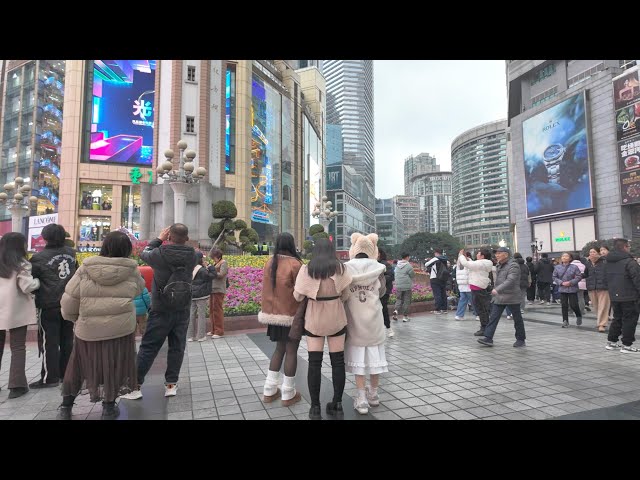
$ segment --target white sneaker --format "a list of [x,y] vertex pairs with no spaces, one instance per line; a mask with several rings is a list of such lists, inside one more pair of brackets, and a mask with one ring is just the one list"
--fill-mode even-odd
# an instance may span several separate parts
[[388,334],[387,335],[389,338],[394,337],[394,333],[393,329],[389,328],[388,330]]
[[213,339],[217,339],[223,337],[220,335],[215,334],[213,335],[212,336]]
[[533,302],[531,301],[528,302],[529,305],[533,305]]
[[475,319],[476,321],[480,321],[480,317],[478,316],[476,316]]
[[193,338],[189,338],[188,337],[187,342],[192,342],[195,340]]
[[133,400],[137,400],[142,398],[143,396],[140,389],[138,389],[126,394],[119,397],[122,399]]
[[463,320],[463,318],[458,316],[455,316],[454,319],[460,321],[458,320]]
[[640,350],[637,348],[630,346],[626,346],[622,345],[620,348],[620,353],[640,353]]
[[354,403],[354,409],[360,414],[364,415],[368,414],[369,408],[369,404],[366,399],[357,398],[355,402]]
[[167,384],[169,385],[165,385],[165,397],[174,396],[176,396],[177,392],[177,384]]
[[205,337],[200,338],[196,341],[200,342],[203,342],[207,340],[206,335]]
[[403,318],[403,322],[405,322],[405,323],[410,321],[410,318],[406,316]]
[[508,315],[506,318],[508,319],[506,320],[512,320],[513,318],[513,316],[512,315]]
[[394,310],[392,316],[393,320],[395,321],[399,320],[397,318],[398,313],[397,310]]
[[213,334],[213,332],[207,332],[206,335],[208,336],[212,336]]
[[616,342],[614,342],[608,341],[606,346],[604,347],[608,350],[612,350],[619,349],[621,348],[621,345]]
[[366,388],[366,393],[367,399],[369,406],[374,407],[378,406],[380,405],[379,396],[377,393],[373,395],[369,387]]

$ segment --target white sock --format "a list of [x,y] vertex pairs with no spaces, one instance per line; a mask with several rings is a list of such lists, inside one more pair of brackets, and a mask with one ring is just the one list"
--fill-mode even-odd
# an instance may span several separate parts
[[295,377],[289,377],[285,375],[284,380],[282,387],[282,400],[291,400],[296,395],[295,382]]
[[378,394],[378,387],[373,387],[369,386],[368,388],[369,392],[369,396],[374,397]]
[[365,389],[357,389],[357,396],[358,400],[360,403],[365,402],[367,402],[366,391]]
[[268,370],[267,377],[264,384],[264,388],[263,392],[265,396],[271,396],[276,394],[280,378],[280,371],[274,371]]

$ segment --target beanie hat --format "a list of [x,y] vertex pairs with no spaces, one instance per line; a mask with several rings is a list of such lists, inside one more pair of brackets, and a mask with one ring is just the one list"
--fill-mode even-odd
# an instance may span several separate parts
[[368,234],[366,236],[360,233],[353,233],[351,236],[351,247],[349,251],[349,255],[350,259],[354,259],[359,253],[364,253],[371,259],[377,260],[378,254],[377,241],[378,243],[378,235],[374,233]]

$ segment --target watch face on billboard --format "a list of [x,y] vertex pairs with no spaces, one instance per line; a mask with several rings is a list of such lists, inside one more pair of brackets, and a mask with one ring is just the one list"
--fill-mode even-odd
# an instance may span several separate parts
[[89,162],[151,166],[153,158],[153,139],[155,96],[155,82],[156,60],[95,60],[93,70],[93,96],[91,118],[91,132]]
[[593,208],[585,110],[586,102],[584,93],[579,93],[523,122],[523,132],[527,218],[532,218],[591,208]]

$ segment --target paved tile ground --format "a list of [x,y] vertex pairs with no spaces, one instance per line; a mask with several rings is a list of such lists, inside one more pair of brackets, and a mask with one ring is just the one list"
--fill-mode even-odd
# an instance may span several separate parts
[[[479,324],[468,314],[464,321],[455,321],[453,312],[447,315],[420,314],[407,323],[392,322],[396,335],[385,343],[390,372],[382,376],[380,393],[381,403],[366,416],[359,416],[352,409],[351,397],[355,396],[354,376],[348,373],[345,394],[345,419],[412,420],[494,419],[615,418],[606,412],[620,410],[626,412],[619,418],[629,418],[640,411],[628,405],[640,400],[640,356],[605,350],[606,336],[595,331],[595,315],[587,314],[582,328],[561,329],[560,306],[528,307],[526,313],[527,348],[513,349],[514,335],[512,321],[501,319],[492,348],[480,346],[473,335]],[[306,381],[306,343],[303,338],[299,352],[297,382],[304,400],[289,408],[282,407],[280,401],[262,404],[261,393],[272,345],[263,333],[228,335],[215,341],[188,343],[177,397],[163,398],[163,375],[166,359],[166,346],[159,356],[143,387],[144,399],[137,401],[120,401],[121,419],[189,419],[306,420],[310,404]],[[0,374],[0,419],[54,419],[60,402],[59,389],[32,391],[20,398],[9,400],[7,385],[10,356],[8,345]],[[74,408],[74,419],[100,419],[101,405],[89,403],[88,394],[79,397]],[[28,344],[27,375],[30,382],[38,378],[40,365],[35,344]],[[331,397],[331,371],[329,355],[324,353],[322,397],[323,406]]]

